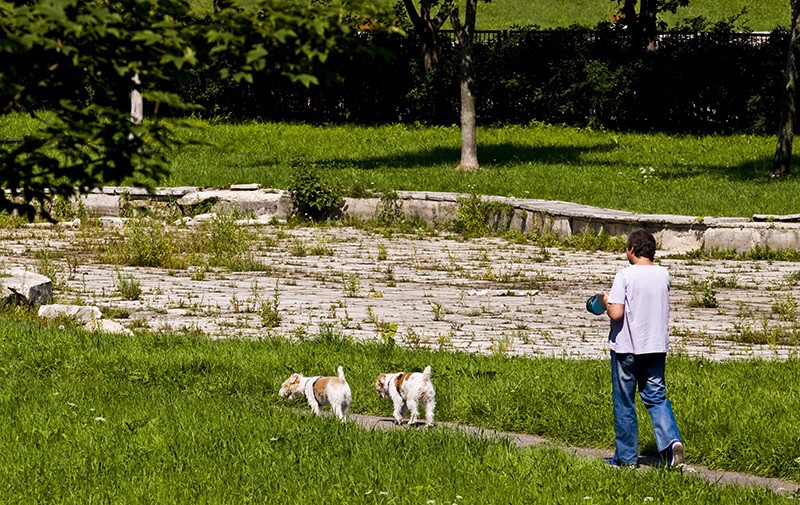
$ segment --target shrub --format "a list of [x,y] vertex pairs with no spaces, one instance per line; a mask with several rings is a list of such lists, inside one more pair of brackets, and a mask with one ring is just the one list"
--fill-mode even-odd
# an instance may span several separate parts
[[302,219],[308,219],[316,221],[338,217],[342,213],[344,201],[341,189],[325,182],[317,171],[312,168],[302,167],[296,172],[292,183],[289,188],[295,215]]
[[452,230],[467,237],[483,236],[497,230],[506,228],[513,214],[513,208],[511,204],[488,200],[483,200],[478,194],[457,199],[455,218],[452,224]]

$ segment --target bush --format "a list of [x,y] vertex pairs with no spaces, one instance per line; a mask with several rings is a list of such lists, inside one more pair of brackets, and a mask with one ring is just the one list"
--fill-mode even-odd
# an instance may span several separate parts
[[[757,41],[726,27],[713,26],[710,32],[662,33],[656,53],[643,54],[633,47],[630,35],[604,27],[593,29],[581,27],[553,30],[525,29],[503,33],[494,40],[476,43],[474,51],[476,103],[479,124],[547,122],[604,127],[622,130],[686,132],[770,132],[780,111],[788,32],[780,29]],[[219,83],[211,72],[182,89],[186,99],[205,105],[208,115],[239,119],[255,118],[282,121],[347,122],[363,124],[400,122],[450,125],[459,123],[459,49],[443,34],[439,48],[439,64],[432,73],[423,70],[416,40],[397,36],[360,34],[359,44],[374,51],[358,50],[346,55],[332,55],[327,62],[328,74],[337,74],[306,90],[275,79],[246,83]]]
[[321,220],[339,217],[342,213],[344,202],[341,189],[324,182],[318,172],[311,168],[301,168],[296,173],[289,189],[293,205],[294,214],[301,219]]
[[466,237],[474,237],[487,235],[494,231],[506,229],[514,211],[513,207],[507,203],[485,200],[478,194],[457,199],[457,207],[455,213],[455,219],[452,223],[452,230]]

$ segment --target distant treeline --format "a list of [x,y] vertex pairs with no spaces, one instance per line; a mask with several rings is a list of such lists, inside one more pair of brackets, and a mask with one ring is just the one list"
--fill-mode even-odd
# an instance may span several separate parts
[[[777,127],[789,34],[781,29],[761,37],[729,32],[682,33],[668,32],[660,36],[656,52],[641,52],[634,47],[630,37],[621,31],[571,28],[556,30],[523,29],[478,41],[475,52],[478,118],[479,124],[526,123],[534,121],[597,126],[622,130],[686,132],[772,132]],[[438,67],[425,74],[415,39],[362,33],[359,48],[329,59],[320,85],[305,89],[276,77],[247,83],[229,84],[214,78],[211,69],[195,72],[179,88],[185,100],[203,105],[200,115],[234,120],[259,119],[298,121],[370,123],[403,122],[450,125],[459,122],[459,48],[445,36],[440,37]]]

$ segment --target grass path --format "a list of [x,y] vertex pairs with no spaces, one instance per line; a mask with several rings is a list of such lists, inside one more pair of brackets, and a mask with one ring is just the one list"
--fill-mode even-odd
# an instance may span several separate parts
[[[534,435],[491,430],[446,422],[436,424],[476,436],[494,438],[508,441],[514,446],[520,448],[539,446],[554,446],[573,456],[595,459],[601,458],[605,459],[613,457],[613,451],[598,449],[557,444],[549,439]],[[712,483],[724,485],[736,485],[748,487],[762,487],[781,494],[794,494],[800,496],[800,484],[782,479],[763,477],[740,472],[714,470],[698,465],[688,465],[679,471],[686,474],[693,475]],[[351,414],[350,419],[359,425],[367,429],[389,430],[412,429],[397,426],[391,418],[357,414]],[[640,457],[640,471],[646,471],[654,467],[663,466],[663,462],[657,457]]]

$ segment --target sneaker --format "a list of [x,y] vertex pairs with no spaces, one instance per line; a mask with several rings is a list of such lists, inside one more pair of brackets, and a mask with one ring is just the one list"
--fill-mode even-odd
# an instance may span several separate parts
[[603,460],[606,464],[614,468],[627,469],[632,469],[638,467],[637,463],[626,463],[620,462],[612,458]]
[[671,443],[666,450],[666,455],[667,465],[670,467],[677,467],[685,465],[684,448],[681,442],[676,440]]

